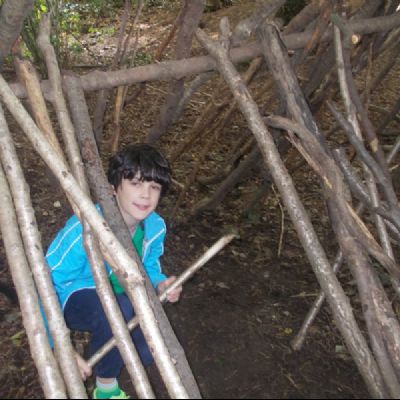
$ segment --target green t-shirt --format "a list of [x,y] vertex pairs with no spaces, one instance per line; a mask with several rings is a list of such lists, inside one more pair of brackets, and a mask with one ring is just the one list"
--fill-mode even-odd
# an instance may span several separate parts
[[[139,224],[138,223],[137,228],[134,237],[132,238],[132,242],[140,258],[141,259],[142,259],[143,249],[144,231],[141,225]],[[120,294],[124,293],[124,289],[120,284],[117,278],[114,273],[112,273],[109,278],[114,292],[116,294]]]

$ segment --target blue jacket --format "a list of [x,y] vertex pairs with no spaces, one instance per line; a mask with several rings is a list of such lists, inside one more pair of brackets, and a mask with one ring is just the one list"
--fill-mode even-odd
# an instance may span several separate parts
[[[74,292],[87,288],[95,288],[95,283],[91,272],[91,268],[83,244],[82,236],[83,228],[78,218],[74,215],[67,222],[65,226],[58,234],[50,246],[46,255],[46,259],[50,269],[52,279],[63,311],[69,298]],[[157,213],[153,212],[144,222],[144,237],[142,262],[152,284],[155,288],[166,278],[161,269],[160,258],[164,252],[164,241],[166,234],[166,226],[164,221]],[[105,263],[108,274],[112,272],[108,264]],[[99,205],[98,207],[99,212],[101,212]]]

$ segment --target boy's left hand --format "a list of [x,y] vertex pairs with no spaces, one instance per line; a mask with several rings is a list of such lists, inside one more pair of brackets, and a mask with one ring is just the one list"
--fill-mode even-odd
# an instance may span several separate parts
[[[171,277],[160,283],[157,288],[159,294],[161,294],[166,291],[168,287],[172,285],[176,280],[177,279],[175,276],[171,276]],[[180,298],[182,291],[182,287],[179,287],[167,295],[167,299],[169,302],[174,303],[178,302]]]

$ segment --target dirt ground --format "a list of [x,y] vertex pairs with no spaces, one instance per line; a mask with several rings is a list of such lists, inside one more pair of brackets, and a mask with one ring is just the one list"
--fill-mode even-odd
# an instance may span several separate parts
[[[179,274],[228,230],[237,228],[241,236],[203,268],[185,287],[182,299],[177,305],[167,305],[166,310],[175,331],[185,351],[203,396],[207,398],[369,398],[368,393],[355,365],[345,347],[328,308],[324,307],[313,327],[302,350],[296,353],[289,346],[320,289],[287,214],[282,211],[280,197],[271,191],[251,213],[243,214],[248,200],[261,183],[258,174],[236,187],[219,208],[192,218],[188,212],[192,205],[211,193],[212,188],[196,184],[190,190],[176,218],[170,218],[179,193],[176,186],[160,206],[160,213],[167,218],[169,228],[163,265],[167,275]],[[22,324],[18,305],[0,293],[0,397],[5,398],[38,398],[43,396]],[[28,180],[45,249],[71,212],[66,200],[55,181],[10,119],[10,123]],[[152,84],[146,88],[139,102],[128,106],[122,121],[124,143],[141,141],[157,115],[167,86]],[[321,196],[318,179],[304,166],[295,176],[295,183],[316,227],[317,232],[329,256],[333,258],[337,250]],[[143,46],[151,50],[168,29],[177,10],[172,6],[167,10],[152,10],[143,17]],[[205,88],[194,99],[182,119],[161,142],[160,146],[168,156],[187,132],[207,99]],[[209,155],[201,170],[201,176],[207,176],[222,164],[224,155],[239,133],[248,132],[238,112],[232,126]],[[234,6],[206,15],[203,22],[207,30],[214,31],[221,16],[229,15],[233,24],[251,12],[255,1],[235,1]],[[390,108],[399,92],[400,65],[397,66],[370,102],[381,107]],[[183,183],[193,167],[201,147],[201,142],[174,164],[174,178]],[[357,291],[345,270],[340,276],[357,312],[359,305],[352,295]],[[0,282],[11,282],[4,250],[0,246]],[[153,368],[150,375],[160,397],[166,395]],[[108,125],[102,151],[106,166],[108,141],[113,129]],[[331,120],[322,113],[320,122],[322,129],[329,129]],[[105,57],[116,37],[96,46],[103,46]],[[123,387],[133,396],[132,388],[123,372]],[[384,143],[390,145],[394,139],[388,136]],[[392,125],[391,130],[398,130],[400,125]]]

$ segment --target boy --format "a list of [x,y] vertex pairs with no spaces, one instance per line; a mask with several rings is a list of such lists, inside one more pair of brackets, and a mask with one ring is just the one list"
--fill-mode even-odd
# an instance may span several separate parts
[[[169,164],[159,151],[149,145],[140,144],[129,146],[111,158],[108,173],[108,180],[113,187],[117,203],[124,220],[131,234],[133,243],[142,261],[150,280],[159,293],[163,292],[175,281],[175,277],[168,278],[162,273],[159,259],[163,254],[166,229],[164,221],[155,211],[161,198],[166,194],[171,180]],[[91,331],[90,353],[92,354],[111,338],[112,333],[96,292],[89,262],[82,241],[82,226],[77,217],[73,216],[59,233],[49,248],[46,258],[51,271],[52,279],[63,310],[67,326],[72,330]],[[115,348],[95,366],[96,386],[93,397],[98,399],[111,398],[127,398],[125,393],[118,386],[117,378],[123,366],[123,362],[118,350]],[[128,321],[135,315],[132,305],[111,269],[106,265],[110,277],[110,281],[124,317]],[[154,361],[139,327],[131,335],[143,364],[146,368]],[[84,379],[93,373],[84,361],[77,355],[78,366]],[[168,300],[173,303],[179,301],[182,287],[169,294]]]

